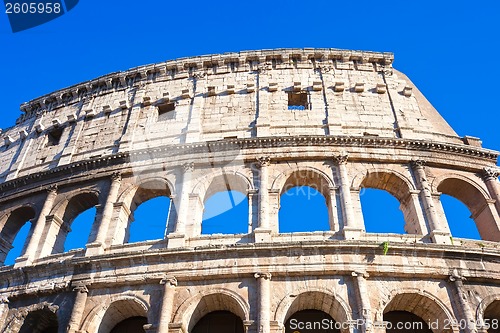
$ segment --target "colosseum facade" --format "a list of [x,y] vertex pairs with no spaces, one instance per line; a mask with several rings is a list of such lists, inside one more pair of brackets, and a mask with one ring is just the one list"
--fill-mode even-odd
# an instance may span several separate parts
[[[291,326],[292,319],[327,319],[336,326],[324,332],[399,332],[379,324],[398,319],[425,323],[420,332],[494,332],[500,316],[500,185],[498,181],[497,152],[483,148],[478,137],[459,137],[405,75],[392,67],[393,54],[329,49],[275,49],[185,58],[114,73],[55,92],[21,105],[22,115],[13,127],[0,132],[0,260],[3,264],[21,227],[31,224],[22,253],[13,264],[0,267],[0,332],[91,333],[141,332],[176,333],[234,332],[243,333],[320,332]],[[285,233],[279,231],[280,195],[293,186],[311,186],[323,195],[328,211],[329,229],[324,231]],[[248,202],[245,232],[237,234],[202,234],[203,205],[212,194],[227,190],[242,192]],[[366,233],[360,201],[362,188],[383,189],[398,199],[405,222],[405,234]],[[171,198],[164,238],[129,243],[134,212],[144,201],[161,196]],[[483,240],[452,239],[439,195],[452,195],[468,207]],[[76,216],[93,206],[98,211],[85,247],[64,252],[64,244]]]

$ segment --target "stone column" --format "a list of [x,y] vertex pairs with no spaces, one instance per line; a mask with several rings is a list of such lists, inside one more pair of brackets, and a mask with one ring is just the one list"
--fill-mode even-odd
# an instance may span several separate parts
[[254,205],[256,194],[258,194],[258,191],[254,189],[249,189],[248,191],[247,189],[248,203],[249,208],[248,213],[248,233],[251,234],[255,226],[254,225],[254,215],[256,210]]
[[257,333],[270,333],[270,315],[271,285],[270,287],[271,273],[255,273],[254,276],[258,282],[258,292],[257,290],[258,298],[259,309],[258,320],[258,326]]
[[9,301],[8,297],[0,297],[0,323],[4,323],[5,320],[9,310]]
[[411,162],[417,184],[420,191],[420,195],[424,208],[424,212],[428,222],[430,230],[430,236],[435,243],[446,244],[451,243],[450,237],[450,233],[442,228],[434,203],[430,186],[428,183],[424,168],[425,161],[421,160],[415,160]]
[[111,182],[108,194],[105,205],[104,205],[95,241],[87,245],[87,250],[86,255],[93,255],[102,254],[106,246],[106,239],[108,235],[109,227],[111,222],[114,209],[114,205],[118,199],[119,191],[121,184],[121,173],[113,173],[111,177]]
[[328,206],[329,222],[330,230],[337,232],[340,230],[340,225],[338,220],[337,209],[338,211],[336,193],[337,188],[332,187],[330,188],[329,189],[329,202]]
[[476,326],[474,314],[470,306],[470,303],[464,290],[463,281],[465,278],[461,276],[455,271],[450,275],[449,279],[452,283],[454,287],[454,294],[460,305],[463,318],[462,319],[466,321],[468,325],[461,324],[459,327],[468,326],[464,328],[464,332],[469,333],[476,332]]
[[270,156],[262,156],[257,158],[257,166],[260,170],[259,179],[260,182],[258,200],[258,227],[254,230],[255,238],[255,242],[269,242],[271,239],[271,231],[269,223],[269,180],[269,176]]
[[70,319],[68,324],[67,333],[74,333],[78,332],[84,311],[88,293],[88,288],[84,285],[78,285],[73,288],[74,293],[76,291],[76,296],[71,315]]
[[490,194],[491,198],[495,200],[495,206],[498,213],[499,215],[500,213],[500,187],[498,183],[497,179],[500,174],[500,170],[493,168],[485,168],[484,167],[482,176],[485,183]]
[[168,235],[168,248],[183,247],[185,244],[185,237],[186,227],[188,216],[189,206],[192,175],[194,168],[194,162],[183,164],[183,175],[182,180],[181,194],[178,202],[177,219],[174,233]]
[[36,222],[32,235],[31,235],[24,255],[16,260],[15,268],[20,267],[31,264],[38,256],[38,248],[45,226],[46,222],[46,218],[50,213],[53,207],[54,202],[57,196],[57,186],[53,185],[47,189],[48,193],[41,211]]
[[361,230],[357,225],[354,215],[353,204],[351,196],[348,173],[346,168],[348,156],[347,154],[340,154],[342,155],[335,156],[334,159],[338,165],[338,169],[340,181],[340,190],[342,210],[343,220],[343,231],[345,239],[354,239],[359,237]]
[[367,273],[359,272],[352,272],[351,274],[354,278],[355,284],[357,288],[356,292],[356,296],[358,303],[358,307],[360,311],[360,319],[362,320],[362,324],[361,328],[357,328],[362,332],[368,332],[373,330],[372,324],[371,313],[371,307],[368,294],[368,289],[366,283],[366,279],[369,275]]
[[169,324],[171,320],[175,291],[177,285],[177,281],[175,277],[166,277],[160,281],[160,284],[164,285],[164,289],[161,307],[160,314],[158,322],[158,328],[157,333],[168,333],[169,329]]

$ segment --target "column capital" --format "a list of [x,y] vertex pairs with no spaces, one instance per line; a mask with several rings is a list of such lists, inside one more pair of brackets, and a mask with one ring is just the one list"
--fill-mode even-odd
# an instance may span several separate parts
[[111,179],[113,181],[121,181],[122,177],[120,172],[114,172],[113,174],[112,172]]
[[185,173],[186,172],[192,172],[194,169],[194,162],[187,162],[189,163],[184,163],[182,166],[182,167]]
[[88,286],[81,284],[83,285],[75,285],[72,290],[78,293],[88,293],[89,291],[87,287]]
[[426,165],[426,161],[424,160],[411,160],[411,163],[410,161],[411,166],[415,168],[422,167]]
[[260,156],[256,158],[257,162],[257,166],[261,168],[270,165],[271,160],[269,156]]
[[452,282],[461,281],[465,281],[466,279],[465,277],[461,275],[455,270],[453,270],[450,275],[449,278],[450,281]]
[[272,274],[270,273],[266,273],[258,272],[254,274],[254,278],[258,279],[261,278],[262,278],[266,280],[271,280]]
[[8,304],[10,302],[8,297],[7,296],[3,296],[1,297],[0,298],[0,304]]
[[361,278],[365,278],[365,279],[369,277],[369,274],[365,272],[353,271],[351,274],[351,276]]
[[54,185],[51,185],[46,188],[46,191],[50,194],[56,194],[58,189],[58,187],[55,183]]
[[172,276],[167,276],[162,279],[161,278],[160,284],[163,285],[171,286],[176,287],[178,284],[178,282],[176,278]]
[[495,179],[500,175],[500,171],[496,168],[490,167],[485,167],[482,172],[482,176],[485,181]]
[[340,165],[344,165],[347,164],[348,159],[349,155],[346,153],[342,153],[338,155],[335,155],[333,158],[336,163]]

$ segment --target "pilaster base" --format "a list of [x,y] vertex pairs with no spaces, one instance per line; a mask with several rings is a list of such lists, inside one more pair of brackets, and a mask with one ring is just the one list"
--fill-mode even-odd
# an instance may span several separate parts
[[23,257],[19,257],[16,259],[15,260],[14,268],[24,267],[30,265],[32,262],[33,261],[29,259],[28,256],[21,256]]
[[358,228],[354,228],[344,227],[342,231],[343,235],[345,240],[350,240],[359,239],[364,230]]
[[185,245],[185,235],[183,234],[177,233],[173,233],[168,235],[167,236],[168,242],[167,244],[167,248],[177,248],[184,247]]
[[270,229],[256,228],[254,231],[254,237],[255,243],[270,243],[272,240],[272,230]]
[[433,242],[437,244],[445,244],[450,245],[452,244],[452,240],[451,235],[449,232],[440,230],[435,230],[430,233],[430,236]]
[[99,255],[104,253],[104,248],[102,244],[98,242],[94,242],[92,243],[86,244],[86,250],[85,254],[86,256],[90,256]]

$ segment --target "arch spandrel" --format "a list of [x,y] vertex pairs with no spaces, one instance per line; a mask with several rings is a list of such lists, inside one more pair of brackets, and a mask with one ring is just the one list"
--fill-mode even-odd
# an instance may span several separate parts
[[203,176],[195,182],[191,194],[196,195],[203,201],[205,201],[212,195],[220,191],[236,190],[246,195],[248,191],[254,189],[253,181],[245,174],[245,170],[218,170]]
[[407,198],[411,191],[415,191],[416,189],[414,184],[410,177],[396,170],[385,168],[375,168],[371,169],[367,169],[361,172],[359,172],[353,177],[352,184],[352,188],[359,189],[364,187],[384,190],[388,192],[401,202]]
[[[327,199],[330,195],[329,190],[335,188],[335,183],[331,175],[331,168],[328,167],[330,173],[326,170],[314,167],[303,165],[292,166],[294,167],[289,166],[284,170],[278,167],[276,170],[277,175],[275,174],[271,182],[271,191],[283,194],[286,190],[294,186],[315,186],[318,191]],[[288,184],[289,188],[286,188]]]

